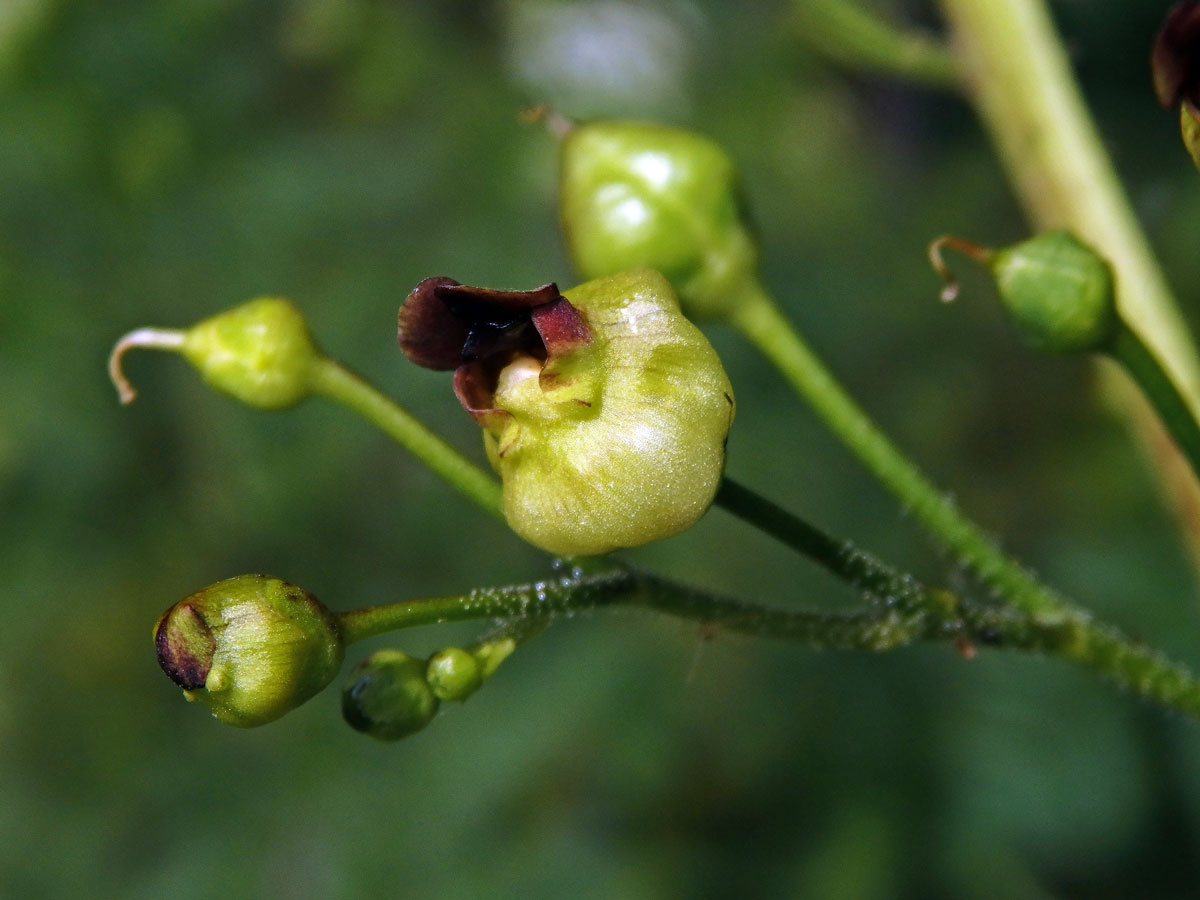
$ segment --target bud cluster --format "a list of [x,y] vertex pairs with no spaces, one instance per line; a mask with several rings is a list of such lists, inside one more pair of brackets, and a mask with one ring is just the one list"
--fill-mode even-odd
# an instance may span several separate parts
[[397,740],[421,730],[436,716],[443,701],[463,702],[475,693],[503,660],[515,649],[516,641],[511,636],[501,635],[495,638],[482,641],[472,648],[450,647],[439,650],[423,661],[397,650],[387,649],[376,651],[351,671],[342,695],[342,713],[347,723],[357,730],[383,741]]

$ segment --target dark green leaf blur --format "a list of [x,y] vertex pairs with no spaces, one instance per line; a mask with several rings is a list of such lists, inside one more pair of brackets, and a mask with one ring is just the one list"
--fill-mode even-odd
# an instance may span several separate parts
[[[305,312],[323,349],[375,382],[482,464],[482,441],[442,374],[416,369],[395,348],[395,313],[406,292],[426,275],[513,289],[573,280],[556,225],[554,139],[517,116],[523,105],[549,101],[567,115],[648,117],[708,132],[738,159],[762,244],[765,282],[862,403],[961,506],[1055,587],[1185,661],[1200,664],[1197,577],[1135,444],[1098,393],[1086,362],[1031,353],[1004,319],[987,277],[960,262],[960,301],[943,306],[923,249],[947,230],[993,245],[1025,237],[1021,218],[983,135],[960,99],[830,69],[792,27],[787,4],[521,0],[427,4],[382,0],[0,0],[0,897],[862,898],[1195,897],[1200,872],[1200,724],[1147,706],[1062,663],[983,650],[970,662],[945,645],[873,655],[812,651],[631,612],[562,619],[517,651],[479,693],[404,742],[379,744],[342,723],[336,686],[276,723],[248,732],[220,725],[161,674],[150,632],[162,610],[206,583],[261,571],[299,583],[335,610],[547,577],[551,561],[467,503],[366,423],[320,399],[288,412],[260,413],[210,391],[178,357],[140,352],[125,363],[141,397],[122,409],[104,371],[112,342],[138,325],[184,326],[259,294],[287,295]],[[1165,4],[1060,2],[1053,5],[1105,138],[1193,324],[1200,320],[1200,180],[1152,91],[1147,55]],[[764,364],[727,330],[708,328],[739,396],[728,473],[933,583],[962,586],[961,575]],[[623,555],[635,563],[724,592],[784,605],[845,607],[857,601],[842,585],[715,509],[688,534]],[[420,655],[477,636],[486,625],[418,629],[351,648],[347,668],[380,646]],[[881,3],[898,17],[937,27],[927,5]]]

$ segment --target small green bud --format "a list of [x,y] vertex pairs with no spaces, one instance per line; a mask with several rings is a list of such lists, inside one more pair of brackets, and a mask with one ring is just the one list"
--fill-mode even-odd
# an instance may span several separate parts
[[755,242],[744,220],[732,161],[720,146],[699,134],[656,124],[625,121],[598,121],[575,126],[565,136],[561,144],[560,212],[568,249],[576,269],[587,280],[635,268],[657,269],[673,284],[688,315],[698,317],[727,317],[745,282],[754,278],[757,261]]
[[1036,349],[1060,352],[1096,351],[1106,349],[1115,335],[1118,323],[1112,271],[1106,260],[1066,230],[1047,231],[995,253],[991,265],[1000,296],[1026,342]]
[[332,681],[343,660],[343,646],[336,617],[309,593],[279,579],[258,575],[241,575],[206,587],[169,608],[155,626],[155,643],[158,660],[165,673],[183,689],[187,699],[205,704],[216,718],[231,725],[250,727],[270,722],[308,700]]
[[950,236],[940,237],[931,244],[929,253],[932,263],[946,281],[941,297],[949,302],[957,295],[958,283],[941,258],[943,247],[952,248],[991,268],[1001,300],[1026,343],[1036,349],[1057,352],[1105,351],[1111,348],[1119,327],[1112,270],[1106,260],[1067,230],[1051,230],[997,251]]
[[455,369],[454,387],[462,405],[483,427],[488,456],[502,477],[504,511],[510,526],[530,543],[561,556],[596,555],[674,535],[693,525],[711,504],[723,472],[726,439],[734,412],[732,389],[714,349],[682,313],[670,284],[656,271],[638,270],[596,279],[560,295],[553,283],[530,292],[502,292],[464,286],[445,278],[425,279],[410,295],[400,313],[399,342],[411,360],[432,368]]
[[321,356],[312,339],[303,316],[289,301],[264,296],[201,322],[186,331],[143,327],[119,340],[110,358],[110,374],[124,404],[131,402],[137,395],[121,371],[120,362],[125,352],[136,346],[180,352],[202,375],[209,384],[249,405],[265,409],[282,409],[295,405],[311,393],[311,371]]
[[423,662],[396,650],[384,649],[374,653],[354,669],[343,691],[342,700],[343,717],[350,726],[375,738],[387,741],[400,739],[424,728],[436,715],[440,702],[426,679],[426,667]]
[[433,693],[441,700],[464,701],[482,686],[484,676],[479,661],[467,650],[457,647],[449,647],[433,653],[426,664],[426,678]]

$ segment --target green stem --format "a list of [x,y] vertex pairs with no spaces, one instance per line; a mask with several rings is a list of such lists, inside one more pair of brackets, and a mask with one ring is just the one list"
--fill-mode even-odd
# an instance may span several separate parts
[[350,611],[339,616],[345,644],[416,625],[487,618],[543,618],[549,616],[620,605],[642,607],[739,633],[797,641],[815,646],[848,649],[885,649],[912,642],[924,632],[919,618],[891,610],[833,614],[779,609],[748,603],[681,586],[649,574],[614,568],[604,574],[560,578],[524,585],[475,590],[465,595],[432,598]]
[[816,52],[843,66],[897,77],[936,88],[953,89],[958,85],[956,62],[948,48],[927,34],[899,28],[880,18],[851,0],[797,0],[795,17],[797,34]]
[[968,519],[893,445],[834,378],[758,284],[754,284],[737,305],[731,323],[770,360],[868,470],[885,485],[920,522],[971,569],[984,584],[1005,596],[1014,606],[1036,615],[1051,616],[1065,612],[1070,606],[1002,552],[976,525]]
[[1111,625],[1095,621],[1088,614],[1073,612],[1058,622],[1051,623],[997,608],[968,606],[961,609],[961,633],[982,646],[1013,649],[1055,657],[1095,671],[1121,688],[1172,709],[1200,719],[1200,681],[1190,669],[1130,638]]
[[1120,687],[1175,710],[1200,718],[1200,681],[1188,669],[1129,639],[1116,629],[1075,612],[1050,622],[1008,609],[965,604],[946,605],[939,614],[910,614],[894,607],[844,613],[785,610],[723,597],[643,573],[613,568],[602,574],[558,578],[532,584],[477,590],[466,595],[434,598],[356,610],[339,617],[346,644],[415,625],[490,618],[533,622],[536,629],[546,617],[608,607],[643,608],[713,626],[723,631],[787,640],[825,649],[890,650],[919,641],[952,642],[963,648],[978,646],[1042,653],[1093,669]]
[[910,575],[896,570],[860,549],[852,541],[835,539],[769,500],[726,477],[719,488],[715,503],[762,531],[813,560],[856,589],[885,604],[904,612],[915,613],[927,611],[932,605],[940,609],[945,605],[946,597],[932,598],[927,590]]
[[1155,355],[1133,330],[1122,324],[1119,328],[1111,349],[1111,355],[1122,364],[1129,375],[1139,386],[1156,410],[1160,418],[1189,462],[1194,473],[1200,475],[1200,428],[1187,403]]
[[373,423],[403,446],[433,471],[486,511],[503,519],[501,488],[496,480],[460,454],[385,395],[329,358],[321,358],[311,375],[314,390],[346,406]]
[[1118,277],[1118,303],[1123,317],[1139,333],[1181,387],[1183,395],[1194,408],[1200,395],[1200,358],[1161,271],[1134,214],[1073,77],[1068,58],[1042,0],[940,0],[952,31],[962,76],[981,120],[989,131],[1028,217],[1039,228],[1068,227],[1111,260]]

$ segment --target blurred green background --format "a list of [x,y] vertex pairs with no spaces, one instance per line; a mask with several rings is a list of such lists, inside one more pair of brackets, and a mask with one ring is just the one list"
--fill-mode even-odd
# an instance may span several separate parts
[[[243,897],[1193,897],[1200,878],[1200,730],[1058,662],[986,652],[970,663],[940,645],[875,656],[826,652],[721,634],[705,641],[694,625],[636,614],[598,614],[561,621],[514,656],[479,695],[404,743],[380,745],[343,725],[334,689],[278,722],[251,732],[223,727],[183,700],[155,665],[149,631],[161,610],[202,585],[245,571],[279,574],[340,609],[546,576],[549,561],[489,520],[357,418],[325,401],[266,415],[209,392],[179,359],[145,352],[127,360],[141,399],[121,409],[103,370],[111,343],[137,325],[183,326],[260,293],[286,294],[306,312],[324,349],[369,377],[481,462],[480,438],[441,376],[405,364],[394,344],[394,313],[409,288],[428,274],[501,287],[573,281],[556,229],[553,139],[516,117],[523,104],[547,100],[569,114],[649,117],[704,129],[737,157],[762,238],[766,282],[863,403],[956,501],[1050,582],[1160,647],[1200,664],[1196,577],[1133,443],[1096,395],[1085,363],[1033,355],[1017,343],[982,276],[966,271],[961,302],[942,306],[923,247],[945,230],[995,244],[1022,236],[1021,218],[976,123],[959,99],[829,69],[795,30],[787,4],[517,0],[426,4],[363,0],[1,1],[0,34],[0,897]],[[1113,154],[1193,323],[1200,272],[1200,182],[1150,89],[1146,53],[1165,4],[1061,2],[1053,6]],[[741,342],[710,327],[739,395],[729,473],[933,582],[960,584],[959,573]],[[850,592],[717,510],[690,532],[626,558],[713,589],[784,604],[847,605]],[[443,626],[372,642],[422,654],[476,632]],[[898,16],[935,26],[930,7],[888,3]]]

